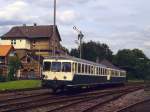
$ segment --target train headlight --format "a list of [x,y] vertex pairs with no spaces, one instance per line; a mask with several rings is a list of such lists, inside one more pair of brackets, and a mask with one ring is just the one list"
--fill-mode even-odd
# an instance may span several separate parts
[[47,79],[49,77],[46,75],[42,75],[42,79]]
[[66,75],[65,77],[64,75],[64,79],[67,79]]
[[45,75],[45,79],[49,78],[47,77],[49,76]]

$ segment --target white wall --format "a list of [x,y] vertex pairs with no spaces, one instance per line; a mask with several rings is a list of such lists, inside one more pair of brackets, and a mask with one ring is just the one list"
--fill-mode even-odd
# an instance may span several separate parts
[[[30,41],[26,39],[16,39],[16,44],[13,44],[14,48],[17,49],[30,49],[31,48],[30,45]],[[3,45],[11,45],[11,40],[0,40],[1,42],[0,43]]]

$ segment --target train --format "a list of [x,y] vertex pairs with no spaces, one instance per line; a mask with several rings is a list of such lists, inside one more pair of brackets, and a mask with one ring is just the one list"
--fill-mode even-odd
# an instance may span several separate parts
[[90,61],[85,60],[83,59],[77,58],[70,56],[54,56],[52,57],[46,58],[43,60],[42,75],[42,86],[47,88],[51,88],[53,91],[57,91],[59,89],[63,89],[69,87],[83,87],[95,85],[106,84],[124,84],[126,81],[126,71],[121,69],[118,69],[110,68],[104,65]]

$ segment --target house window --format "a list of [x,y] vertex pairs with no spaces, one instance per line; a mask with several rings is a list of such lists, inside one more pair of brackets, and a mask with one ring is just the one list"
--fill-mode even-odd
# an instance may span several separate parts
[[27,57],[27,63],[30,63],[31,61],[30,57]]
[[16,40],[14,40],[14,44],[16,44]]
[[16,44],[16,40],[11,40],[11,45],[15,45]]

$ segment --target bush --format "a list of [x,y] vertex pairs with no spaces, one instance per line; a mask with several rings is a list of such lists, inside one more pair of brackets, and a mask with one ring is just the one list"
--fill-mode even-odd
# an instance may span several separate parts
[[0,82],[5,82],[6,80],[6,78],[2,75],[0,75]]
[[10,81],[16,80],[15,79],[14,75],[19,68],[20,68],[21,64],[20,60],[16,57],[9,57],[9,63],[8,68],[9,66],[9,71],[7,80]]

